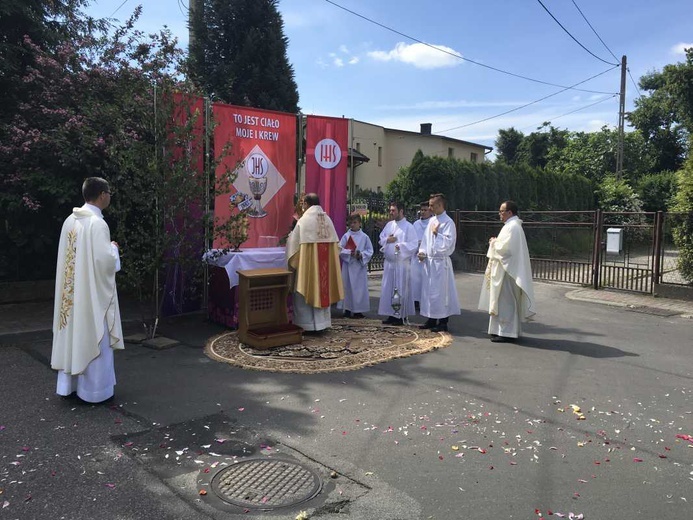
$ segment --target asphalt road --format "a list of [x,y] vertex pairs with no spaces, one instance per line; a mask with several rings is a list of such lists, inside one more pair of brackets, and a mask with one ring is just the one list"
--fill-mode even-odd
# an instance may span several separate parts
[[[485,335],[486,317],[475,308],[481,276],[461,273],[457,279],[463,314],[450,320],[454,343],[443,349],[350,372],[313,375],[267,373],[242,370],[207,358],[201,349],[206,339],[222,330],[195,315],[163,325],[162,332],[184,343],[161,352],[134,345],[115,355],[118,383],[114,401],[97,407],[54,396],[55,375],[49,368],[50,342],[38,335],[14,344],[0,344],[0,492],[0,519],[96,519],[295,518],[302,509],[313,519],[529,519],[583,515],[585,519],[693,518],[693,320],[659,316],[565,298],[566,286],[536,283],[539,314],[519,344],[492,344]],[[287,457],[317,472],[326,484],[316,500],[270,514],[222,505],[208,489],[213,464],[247,457]],[[373,281],[372,296],[378,296],[378,281]]]

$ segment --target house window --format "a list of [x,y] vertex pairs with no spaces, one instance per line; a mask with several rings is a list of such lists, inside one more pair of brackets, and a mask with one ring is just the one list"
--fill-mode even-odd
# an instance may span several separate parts
[[356,151],[360,152],[361,147],[360,146],[360,142],[357,142],[356,145]]
[[470,158],[471,162],[476,163],[477,163],[478,159],[478,154],[473,152],[470,154]]
[[382,167],[382,147],[378,147],[378,166],[381,167]]
[[450,147],[448,149],[448,158],[453,158],[454,156],[454,148]]

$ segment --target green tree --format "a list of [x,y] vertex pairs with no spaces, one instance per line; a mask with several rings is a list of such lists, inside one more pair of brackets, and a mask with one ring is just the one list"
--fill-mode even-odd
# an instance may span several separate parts
[[417,150],[410,166],[401,170],[396,178],[387,186],[387,196],[402,202],[408,206],[413,206],[424,200],[428,200],[430,194],[439,192],[445,194],[449,207],[453,208],[457,205],[456,195],[455,166],[459,161],[453,158],[447,158],[424,156],[421,150]]
[[[599,182],[610,172],[615,172],[618,141],[618,130],[603,126],[599,132],[571,132],[566,139],[566,143],[563,148],[553,147],[549,150],[548,155],[547,169],[564,173],[582,175],[594,181]],[[634,182],[643,175],[652,172],[654,162],[648,154],[646,144],[641,132],[637,131],[625,133],[624,146],[624,167],[623,176]]]
[[[90,2],[86,0],[3,0],[0,4],[0,91],[3,97],[0,106],[0,122],[7,124],[13,119],[20,104],[29,100],[30,96],[23,79],[28,68],[36,66],[35,54],[27,49],[26,42],[30,42],[43,48],[54,50],[68,40],[77,38],[92,29],[104,27],[105,22],[95,20],[82,14],[79,9]],[[6,142],[9,138],[8,133],[1,133],[8,128],[0,126],[0,142]]]
[[636,187],[636,191],[643,204],[643,210],[648,212],[665,211],[671,203],[677,188],[676,173],[666,171],[657,173],[645,175],[638,180]]
[[652,72],[642,77],[639,82],[641,89],[647,91],[648,95],[642,96],[635,101],[636,108],[628,116],[628,121],[644,135],[650,154],[654,159],[653,171],[676,170],[680,169],[689,150],[688,143],[689,136],[693,133],[693,47],[686,50],[686,58],[684,62],[666,65],[660,72]]
[[293,69],[288,60],[287,53],[288,40],[283,32],[283,21],[277,7],[277,0],[198,0],[190,20],[191,27],[194,37],[189,46],[191,78],[205,93],[214,99],[237,105],[292,112],[298,111],[298,92]]
[[671,211],[680,213],[677,223],[673,229],[674,240],[679,249],[678,263],[678,267],[681,273],[689,282],[693,282],[693,156],[689,156],[681,170],[677,172],[676,180],[677,184],[676,191],[672,206],[670,207]]
[[599,184],[596,191],[599,206],[602,210],[610,212],[638,212],[642,211],[642,203],[635,192],[625,179],[616,177],[614,174],[607,174]]
[[523,133],[512,127],[508,129],[500,129],[495,144],[497,156],[497,160],[511,165],[517,163],[519,159],[519,149],[525,137]]

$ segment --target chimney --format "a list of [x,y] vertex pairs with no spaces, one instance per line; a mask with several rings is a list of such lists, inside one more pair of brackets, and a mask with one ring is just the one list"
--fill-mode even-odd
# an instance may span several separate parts
[[420,126],[420,133],[423,135],[431,135],[432,131],[432,123],[421,123]]

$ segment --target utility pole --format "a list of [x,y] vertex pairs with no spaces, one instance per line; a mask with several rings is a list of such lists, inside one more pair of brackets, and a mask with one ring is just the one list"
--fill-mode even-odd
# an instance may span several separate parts
[[618,131],[617,162],[616,160],[616,174],[617,178],[621,178],[623,167],[624,145],[624,133],[625,111],[626,83],[627,61],[627,57],[623,54],[621,61],[621,76],[620,95],[619,108]]

